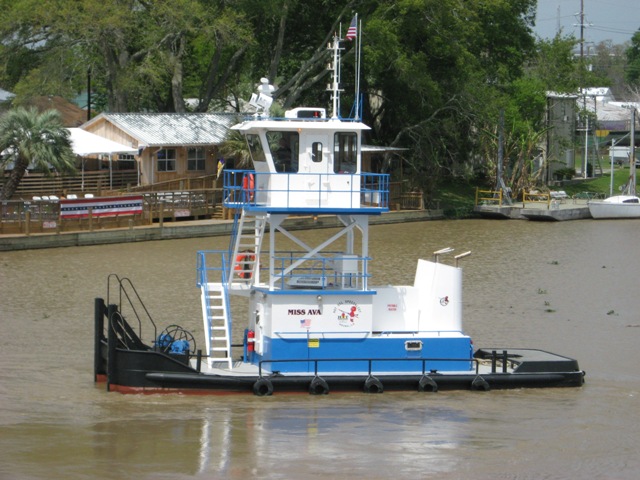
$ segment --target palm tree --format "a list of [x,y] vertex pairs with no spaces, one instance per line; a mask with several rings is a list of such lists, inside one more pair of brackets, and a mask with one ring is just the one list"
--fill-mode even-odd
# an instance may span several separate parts
[[0,200],[11,199],[29,166],[43,170],[48,173],[53,169],[62,172],[75,172],[75,157],[72,150],[69,131],[63,127],[60,115],[56,110],[50,110],[40,113],[34,108],[27,109],[19,107],[10,111],[0,119],[0,167],[4,168],[13,161],[13,167],[8,178],[0,188]]
[[235,130],[230,130],[225,140],[219,147],[219,152],[226,157],[234,158],[235,162],[235,168],[248,168],[251,164],[251,153],[248,146],[247,141],[243,134]]

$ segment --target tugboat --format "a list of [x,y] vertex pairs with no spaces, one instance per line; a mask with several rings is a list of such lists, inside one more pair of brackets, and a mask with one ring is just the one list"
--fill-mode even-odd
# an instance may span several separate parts
[[[443,389],[489,390],[495,388],[550,387],[579,387],[585,380],[576,360],[540,350],[497,348],[474,349],[472,339],[462,331],[462,270],[458,263],[471,252],[456,255],[452,266],[440,261],[452,248],[438,250],[431,259],[418,259],[413,286],[373,285],[369,271],[369,217],[389,210],[389,175],[362,172],[362,132],[369,129],[362,121],[338,118],[340,40],[336,37],[332,45],[334,60],[331,118],[323,108],[296,108],[277,119],[269,117],[272,88],[265,78],[250,103],[256,108],[256,114],[231,128],[244,134],[251,153],[253,170],[224,170],[224,205],[236,212],[229,248],[223,251],[201,251],[197,253],[197,283],[200,290],[204,331],[204,349],[197,349],[194,335],[176,324],[159,331],[130,280],[111,274],[107,281],[107,297],[95,299],[95,334],[94,379],[107,382],[107,390],[125,393],[183,392],[200,393],[251,393],[261,396],[284,392],[307,392],[318,395],[342,390],[376,393],[393,390],[436,391]],[[339,231],[329,230],[317,245],[309,245],[288,229],[287,219],[298,217],[335,216]],[[237,326],[231,307],[231,297],[237,297],[248,304],[246,323]],[[142,332],[151,332],[151,341],[144,340]]]

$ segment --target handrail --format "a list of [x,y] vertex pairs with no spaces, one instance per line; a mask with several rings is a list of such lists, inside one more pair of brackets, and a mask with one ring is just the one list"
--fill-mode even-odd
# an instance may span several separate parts
[[[205,289],[206,312],[209,312],[210,302],[208,292],[209,277],[208,272],[215,271],[220,273],[220,281],[225,292],[224,299],[227,316],[227,327],[230,333],[232,329],[232,321],[230,300],[228,295],[229,281],[228,277],[229,267],[228,252],[225,250],[203,250],[197,252],[197,271],[198,275],[197,286]],[[207,266],[206,255],[220,255],[221,263],[219,267],[213,267]],[[207,332],[211,327],[210,320],[207,315]]]
[[551,196],[549,193],[527,192],[523,191],[522,196],[523,206],[529,203],[546,203],[548,209],[551,203]]
[[[280,288],[284,290],[286,280],[296,278],[303,278],[314,279],[318,277],[322,280],[321,284],[322,288],[338,285],[344,286],[345,280],[348,280],[352,288],[364,288],[367,284],[366,280],[372,276],[367,271],[368,262],[372,258],[338,252],[326,251],[322,254],[331,256],[306,256],[308,252],[296,251],[276,251],[273,258],[274,270],[274,284],[279,284]],[[349,271],[343,271],[337,266],[342,262],[356,262],[356,268]],[[311,265],[305,266],[303,262],[315,262]],[[357,268],[359,264],[363,268]],[[333,283],[328,282],[333,279]],[[295,264],[295,268],[291,268]]]
[[475,201],[475,206],[478,206],[481,202],[484,204],[497,204],[498,206],[502,206],[503,193],[502,189],[498,190],[483,190],[476,188]]
[[[153,337],[156,341],[157,333],[157,326],[150,313],[146,307],[135,287],[129,278],[121,278],[116,274],[108,274],[107,281],[107,305],[111,304],[110,295],[111,281],[115,279],[118,289],[118,311],[122,317],[123,313],[123,296],[124,296],[138,323],[138,337],[143,338],[142,333],[142,319],[134,303],[134,299],[140,305],[146,315],[146,317],[153,327]],[[129,293],[128,288],[132,291],[131,296]]]
[[[480,361],[475,358],[424,358],[345,358],[313,359],[309,358],[303,359],[281,359],[261,360],[258,364],[258,373],[259,377],[263,377],[262,370],[263,363],[303,363],[314,362],[314,372],[317,377],[318,373],[318,362],[368,362],[368,375],[371,376],[373,372],[373,362],[397,362],[401,361],[422,362],[422,375],[426,375],[426,362],[468,362],[475,363],[475,375],[479,374],[479,369]],[[429,374],[436,374],[437,371],[430,370]]]
[[[338,195],[343,195],[346,203],[342,208],[360,208],[360,204],[373,205],[378,205],[372,208],[389,209],[389,174],[363,173],[358,174],[336,173],[282,173],[260,172],[245,170],[223,170],[223,203],[226,207],[253,206],[265,206],[265,195],[278,196],[277,206],[283,208],[300,208],[298,195],[303,195],[310,201],[315,199],[315,203],[304,206],[308,208],[324,208],[325,196],[330,195],[334,198]],[[349,178],[348,187],[339,188],[335,182],[331,182],[332,178],[339,179]],[[291,181],[295,179],[307,179],[307,186],[294,188]],[[277,179],[282,179],[282,185],[275,186]],[[354,203],[354,195],[357,195],[358,203]],[[309,184],[318,185],[310,189]]]

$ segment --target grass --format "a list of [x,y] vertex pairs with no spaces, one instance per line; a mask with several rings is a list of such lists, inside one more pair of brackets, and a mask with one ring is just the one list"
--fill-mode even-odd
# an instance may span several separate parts
[[[572,196],[584,192],[599,194],[605,197],[610,195],[610,184],[611,180],[609,171],[602,176],[565,185],[561,188],[569,195]],[[614,167],[614,184],[613,193],[614,195],[620,192],[619,187],[620,187],[626,184],[629,178],[629,171],[628,167]]]

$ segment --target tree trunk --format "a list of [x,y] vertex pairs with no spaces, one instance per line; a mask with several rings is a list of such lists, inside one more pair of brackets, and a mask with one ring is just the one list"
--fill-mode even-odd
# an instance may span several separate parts
[[8,200],[12,197],[21,181],[24,176],[28,166],[28,164],[23,157],[19,157],[16,161],[13,169],[9,177],[5,183],[0,191],[0,200]]
[[183,65],[182,58],[184,54],[185,47],[184,46],[185,43],[184,36],[181,35],[179,39],[177,39],[177,51],[171,51],[170,54],[171,62],[173,69],[173,73],[171,83],[171,87],[174,111],[177,113],[185,113],[186,111],[183,93]]
[[276,82],[278,68],[282,54],[286,26],[289,6],[289,2],[288,1],[283,4],[279,25],[279,28],[277,42],[270,66],[268,79],[273,83]]

